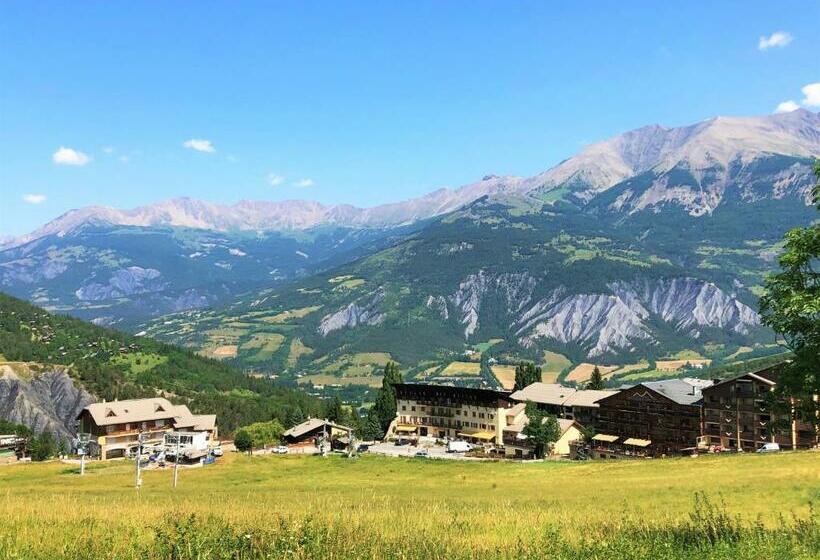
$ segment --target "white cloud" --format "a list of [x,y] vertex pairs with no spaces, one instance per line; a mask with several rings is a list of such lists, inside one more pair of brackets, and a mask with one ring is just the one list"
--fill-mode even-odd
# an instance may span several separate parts
[[792,100],[790,100],[779,103],[774,112],[777,113],[786,113],[794,111],[800,108],[796,102]]
[[285,180],[285,178],[274,173],[270,173],[267,177],[267,181],[271,187],[275,187],[281,185]]
[[115,149],[115,148],[110,146],[106,146],[102,148],[102,150],[105,154],[110,155],[114,153]]
[[25,202],[32,204],[40,204],[46,201],[47,197],[41,194],[27,194],[22,197]]
[[183,146],[190,149],[201,152],[209,153],[213,153],[216,151],[211,141],[203,139],[190,139],[183,142]]
[[313,186],[315,184],[313,180],[308,178],[304,179],[302,179],[293,183],[294,186],[300,188],[305,188]]
[[790,33],[782,31],[777,31],[768,36],[761,36],[759,40],[758,49],[764,51],[774,47],[784,47],[791,43],[794,37]]
[[60,165],[64,165],[83,166],[90,162],[91,158],[84,153],[74,149],[61,146],[53,155],[52,158],[54,163]]
[[820,106],[820,81],[815,83],[809,84],[800,89],[805,97],[802,101],[803,105],[815,107],[816,106]]

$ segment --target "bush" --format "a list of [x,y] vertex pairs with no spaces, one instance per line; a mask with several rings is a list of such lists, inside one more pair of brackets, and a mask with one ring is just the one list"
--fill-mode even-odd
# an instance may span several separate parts
[[252,449],[254,443],[252,438],[248,431],[244,429],[240,429],[235,435],[234,444],[238,451],[246,452]]
[[46,431],[31,440],[31,457],[33,461],[44,461],[54,456],[57,451],[57,446],[54,438],[51,433]]

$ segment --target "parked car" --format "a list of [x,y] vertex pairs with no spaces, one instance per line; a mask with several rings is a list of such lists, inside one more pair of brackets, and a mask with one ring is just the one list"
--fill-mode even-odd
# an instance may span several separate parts
[[366,452],[369,450],[370,446],[369,444],[360,444],[357,448],[357,452],[361,453]]
[[468,452],[473,449],[473,445],[468,442],[462,441],[449,441],[447,445],[447,453],[459,453]]
[[278,454],[287,454],[288,452],[288,447],[284,445],[282,445],[275,447],[272,451],[273,453]]
[[421,449],[417,451],[416,452],[414,456],[417,457],[421,458],[425,458],[429,457],[429,454],[427,449]]
[[774,443],[770,442],[771,443],[766,443],[761,446],[757,451],[759,453],[765,453],[778,452],[780,451],[780,447],[778,443]]
[[396,440],[394,445],[397,446],[402,446],[407,445],[411,442],[409,440],[399,439],[397,440]]
[[224,453],[221,447],[214,447],[211,452],[214,457],[222,457]]

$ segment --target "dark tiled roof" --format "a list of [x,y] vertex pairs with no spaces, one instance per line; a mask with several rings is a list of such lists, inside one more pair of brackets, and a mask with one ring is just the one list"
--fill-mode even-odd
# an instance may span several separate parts
[[679,379],[666,380],[642,383],[642,385],[659,393],[679,404],[688,405],[693,404],[702,399],[701,388]]

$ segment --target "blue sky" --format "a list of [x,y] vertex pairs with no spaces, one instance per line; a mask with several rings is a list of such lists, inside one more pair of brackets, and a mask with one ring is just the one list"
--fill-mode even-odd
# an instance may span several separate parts
[[[686,125],[719,114],[766,114],[788,99],[801,104],[803,86],[820,81],[820,2],[690,2],[672,6],[658,2],[290,2],[84,2],[19,2],[0,3],[0,234],[22,234],[72,208],[95,204],[130,207],[180,195],[230,203],[243,199],[305,198],[366,206],[416,196],[443,186],[459,186],[489,173],[530,175],[548,168],[588,143],[646,124]],[[784,32],[763,49],[760,39]]]

